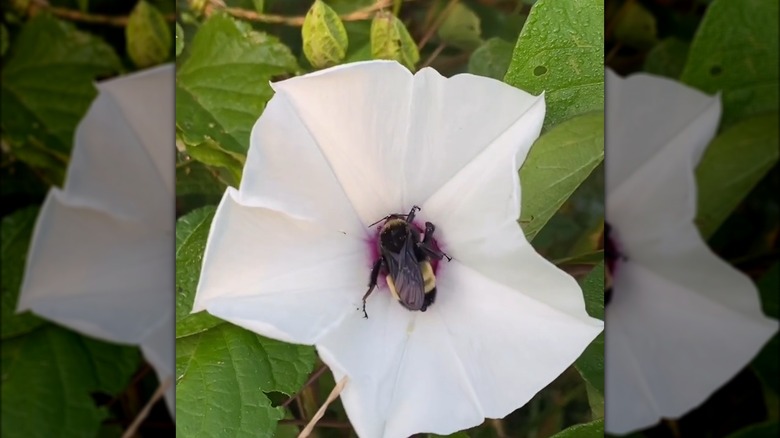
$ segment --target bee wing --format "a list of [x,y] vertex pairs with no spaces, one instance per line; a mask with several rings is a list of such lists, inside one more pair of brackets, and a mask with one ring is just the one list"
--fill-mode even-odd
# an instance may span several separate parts
[[399,253],[386,252],[385,258],[389,274],[392,278],[399,298],[402,305],[411,310],[418,310],[422,308],[425,297],[424,281],[414,249],[414,243],[412,239],[408,239],[405,244],[403,250]]

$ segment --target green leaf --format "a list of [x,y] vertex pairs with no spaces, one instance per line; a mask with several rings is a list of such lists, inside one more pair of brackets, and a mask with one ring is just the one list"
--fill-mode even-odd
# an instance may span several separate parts
[[348,45],[348,37],[345,27],[337,13],[321,0],[316,0],[307,13],[302,28],[303,51],[308,61],[316,68],[323,68],[339,64],[346,56]]
[[471,54],[468,65],[468,72],[474,74],[489,77],[500,80],[504,78],[512,58],[513,45],[505,40],[498,38],[491,38],[485,42]]
[[589,423],[578,424],[565,429],[564,430],[553,435],[549,438],[604,438],[604,419],[602,418]]
[[176,324],[176,337],[179,338],[201,332],[223,323],[223,321],[204,312],[190,314],[194,300],[196,290],[200,275],[202,260],[211,224],[216,208],[212,206],[206,206],[188,213],[177,220],[176,229]]
[[452,8],[438,29],[437,34],[442,43],[451,46],[465,50],[473,50],[482,44],[481,31],[481,24],[479,16],[462,3],[458,2]]
[[[585,381],[603,397],[604,391],[604,333],[602,332],[585,350],[575,362],[575,366]],[[604,263],[602,262],[595,267],[582,281],[581,284],[585,299],[586,309],[590,316],[604,320]]]
[[673,37],[670,37],[663,40],[652,48],[648,53],[645,59],[644,67],[644,71],[648,73],[676,79],[681,75],[687,58],[688,51],[690,46],[688,43]]
[[774,318],[780,317],[780,297],[778,293],[780,290],[780,262],[775,262],[764,274],[757,283],[761,298],[763,312],[768,316]]
[[183,165],[178,166],[176,170],[176,190],[177,198],[188,195],[211,196],[216,196],[216,203],[227,187],[217,176],[216,172],[203,164],[196,161],[192,161]]
[[[780,338],[778,334],[775,334],[754,359],[751,364],[753,370],[765,385],[776,394],[780,393],[780,358],[778,358],[777,352],[780,347]],[[780,263],[776,262],[761,278],[757,283],[762,302],[762,309],[766,315],[773,318],[777,318],[780,313],[780,308],[778,293],[780,289]]]
[[180,55],[184,47],[184,33],[182,28],[177,21],[175,24],[175,53],[177,57]]
[[127,27],[125,28],[128,54],[133,63],[141,69],[159,64],[167,60],[170,54],[172,43],[171,29],[158,9],[144,0],[140,0],[133,9],[129,17]]
[[531,240],[575,190],[604,159],[604,117],[602,112],[593,112],[572,119],[560,124],[539,138],[532,147],[527,158],[520,171],[520,178],[522,190],[522,207],[521,223],[527,238]]
[[591,409],[593,419],[594,418],[604,418],[604,397],[602,393],[586,381],[586,390],[588,398],[588,402]]
[[16,315],[18,296],[23,276],[28,248],[36,218],[39,210],[37,206],[22,209],[2,218],[1,233],[2,250],[0,252],[0,292],[1,316],[0,321],[1,337],[4,341],[8,338],[29,332],[45,323],[45,321],[27,311]]
[[84,336],[80,337],[85,356],[89,358],[94,374],[96,382],[96,389],[102,392],[113,395],[117,394],[127,387],[132,377],[138,369],[141,363],[141,353],[140,348],[109,343]]
[[604,5],[602,0],[574,0],[570,1],[540,0],[533,6],[515,47],[512,61],[504,80],[509,84],[534,94],[545,92],[547,111],[545,127],[549,128],[576,115],[591,111],[603,109],[604,91],[603,40]]
[[177,71],[176,98],[176,113],[177,127],[184,142],[187,146],[198,145],[212,139],[221,149],[234,154],[245,155],[248,148],[250,131],[273,93],[268,82],[276,76],[290,74],[298,70],[296,61],[289,49],[273,37],[253,31],[246,25],[223,15],[214,15],[201,26],[189,46],[189,57]]
[[604,321],[604,264],[603,260],[595,266],[581,281],[581,285],[585,299],[586,310],[590,316]]
[[780,435],[780,425],[777,421],[767,422],[768,423],[754,424],[746,427],[738,431],[727,436],[727,438],[761,438],[776,437]]
[[14,157],[36,171],[41,179],[49,185],[61,186],[64,180],[69,159],[68,155],[47,147],[47,145],[41,143],[37,138],[30,136],[26,144],[16,144],[11,147],[11,152]]
[[288,344],[265,338],[230,324],[223,324],[205,332],[179,339],[176,346],[177,362],[177,433],[182,436],[259,437],[273,437],[278,420],[284,417],[284,408],[273,407],[265,393],[274,391],[292,395],[299,389],[313,368],[315,353],[312,347]]
[[625,4],[623,11],[620,15],[615,24],[614,33],[617,40],[630,47],[641,49],[645,49],[653,46],[657,41],[657,29],[655,17],[640,3],[632,1]]
[[605,251],[601,250],[594,251],[575,255],[559,259],[554,260],[553,263],[558,266],[566,264],[568,265],[575,264],[579,264],[592,265],[597,264],[604,261],[604,252]]
[[773,391],[775,395],[780,394],[780,360],[777,353],[780,348],[780,339],[776,333],[763,347],[753,360],[751,364],[752,369],[764,384],[767,390]]
[[[25,154],[29,148],[43,148],[48,154],[65,161],[71,148],[76,125],[83,116],[96,94],[94,79],[117,73],[121,68],[119,60],[111,47],[100,39],[76,30],[74,26],[42,13],[25,24],[11,48],[2,71],[1,116],[4,137],[10,141],[13,155],[26,160],[31,154]],[[64,162],[59,164],[62,173],[65,167]],[[35,162],[29,164],[35,168]]]
[[403,23],[395,16],[388,12],[381,12],[376,14],[372,22],[370,31],[371,37],[371,54],[374,59],[385,59],[397,61],[413,71],[416,64],[419,60],[419,53],[416,44]]
[[25,335],[5,340],[0,345],[0,360],[2,367],[1,407],[2,411],[1,433],[2,437],[76,437],[95,436],[107,412],[96,406],[89,394],[96,391],[114,394],[128,383],[138,359],[137,349],[125,347],[94,341],[54,325],[47,325]]
[[5,56],[9,46],[9,41],[10,37],[6,28],[5,24],[0,24],[0,56]]
[[265,4],[264,0],[252,0],[255,11],[259,13],[263,13],[265,7],[264,2]]
[[698,210],[696,222],[703,237],[710,237],[778,160],[778,145],[779,129],[777,124],[778,113],[749,117],[726,129],[711,142],[704,154],[696,170],[698,193]]
[[190,145],[186,147],[187,153],[194,159],[209,166],[220,167],[227,170],[231,178],[226,183],[231,186],[238,186],[241,180],[244,164],[242,156],[238,154],[232,154],[220,148],[219,144],[212,140],[208,140],[198,145]]
[[372,60],[371,33],[371,22],[365,20],[363,21],[353,21],[344,23],[348,35],[349,45],[344,63]]
[[681,81],[711,94],[722,90],[723,114],[721,123],[724,128],[746,117],[760,113],[778,111],[778,105],[778,0],[746,0],[737,2],[729,0],[715,0],[708,8],[691,45],[686,65],[681,77]]

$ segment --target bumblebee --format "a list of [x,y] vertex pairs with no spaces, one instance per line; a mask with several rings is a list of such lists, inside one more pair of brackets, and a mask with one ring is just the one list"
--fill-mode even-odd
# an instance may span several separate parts
[[376,287],[380,272],[385,271],[387,284],[394,298],[409,311],[425,311],[434,302],[436,295],[435,277],[431,261],[446,258],[449,262],[452,258],[438,250],[433,243],[434,225],[430,222],[426,222],[423,237],[413,224],[415,213],[421,209],[417,206],[413,206],[409,214],[392,214],[376,222],[372,226],[384,221],[379,236],[378,245],[380,256],[375,262],[372,268],[367,292],[363,297],[363,308],[364,318],[368,317],[366,310],[366,300]]

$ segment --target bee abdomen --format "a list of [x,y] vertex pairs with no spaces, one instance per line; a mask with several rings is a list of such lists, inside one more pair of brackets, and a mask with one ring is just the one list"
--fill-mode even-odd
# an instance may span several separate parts
[[420,262],[419,261],[419,265],[424,283],[424,290],[426,294],[434,291],[436,287],[435,276],[431,265],[429,261],[424,260]]

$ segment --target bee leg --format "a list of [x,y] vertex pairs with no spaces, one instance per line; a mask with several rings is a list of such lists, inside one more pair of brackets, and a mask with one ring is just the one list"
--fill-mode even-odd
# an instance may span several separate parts
[[443,252],[436,249],[432,246],[431,241],[435,230],[435,226],[430,222],[425,222],[425,231],[422,242],[418,243],[418,247],[428,256],[436,260],[440,260],[446,257],[449,262],[452,258]]
[[366,301],[368,297],[372,292],[376,286],[380,270],[382,264],[382,260],[380,257],[375,263],[372,269],[370,279],[369,285],[369,289],[363,297],[363,308],[364,318],[368,318],[366,310]]
[[409,214],[407,215],[406,216],[406,221],[407,223],[411,223],[414,219],[416,212],[420,210],[420,207],[416,206],[413,206]]

